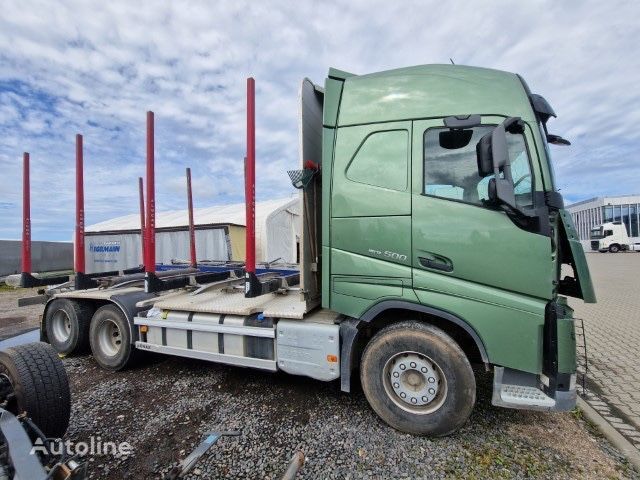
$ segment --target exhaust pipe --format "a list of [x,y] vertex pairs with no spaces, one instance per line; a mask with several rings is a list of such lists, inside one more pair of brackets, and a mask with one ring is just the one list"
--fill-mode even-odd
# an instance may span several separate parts
[[187,189],[188,205],[189,238],[190,242],[190,266],[196,269],[197,265],[195,235],[194,217],[193,210],[192,189],[191,178],[191,172],[190,168],[186,168]]

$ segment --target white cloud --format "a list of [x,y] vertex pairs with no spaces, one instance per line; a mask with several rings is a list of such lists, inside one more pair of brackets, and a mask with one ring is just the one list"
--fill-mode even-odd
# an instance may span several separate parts
[[85,134],[85,171],[87,224],[137,210],[137,178],[144,175],[145,110],[155,110],[158,209],[183,208],[185,166],[193,168],[195,204],[241,200],[245,126],[245,78],[252,74],[257,80],[257,109],[258,197],[275,197],[291,190],[285,170],[297,167],[297,92],[300,80],[306,76],[321,84],[329,65],[359,74],[422,63],[457,62],[521,72],[533,90],[546,96],[560,115],[550,128],[574,141],[573,148],[553,149],[560,186],[569,200],[601,194],[629,193],[637,189],[640,172],[635,160],[640,142],[640,91],[637,87],[640,58],[638,46],[637,2],[473,2],[278,2],[108,2],[4,0],[0,30],[0,238],[20,236],[21,154],[24,149],[32,153],[32,173],[34,238],[70,239],[73,225],[74,134]]

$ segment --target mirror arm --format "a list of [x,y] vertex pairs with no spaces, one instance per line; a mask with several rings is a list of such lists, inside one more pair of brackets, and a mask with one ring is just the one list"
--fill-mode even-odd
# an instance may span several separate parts
[[[515,209],[517,209],[515,199],[515,195],[509,160],[506,136],[506,129],[513,123],[512,120],[520,120],[516,117],[511,117],[494,129],[491,136],[491,148],[493,160],[495,184],[495,191],[497,199]],[[500,178],[500,169],[502,170],[504,178]]]

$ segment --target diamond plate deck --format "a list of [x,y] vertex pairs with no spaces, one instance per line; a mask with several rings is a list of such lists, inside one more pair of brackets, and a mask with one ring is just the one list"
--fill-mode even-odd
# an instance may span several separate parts
[[273,293],[251,298],[245,298],[242,289],[233,292],[221,291],[203,292],[197,295],[186,293],[157,301],[153,306],[165,310],[177,310],[193,312],[223,314],[246,316],[257,313],[264,313],[266,317],[301,319],[308,310],[307,303],[303,300],[298,292],[283,294]]

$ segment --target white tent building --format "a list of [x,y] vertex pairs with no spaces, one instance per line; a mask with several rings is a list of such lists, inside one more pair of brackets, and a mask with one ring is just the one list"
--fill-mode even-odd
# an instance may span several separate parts
[[[85,227],[85,253],[87,273],[126,269],[140,265],[142,261],[142,250],[139,214],[130,214]],[[232,204],[194,209],[194,217],[196,244],[196,257],[198,261],[245,261],[245,204]],[[260,202],[256,204],[256,261],[275,261],[298,264],[301,221],[300,199],[296,197]],[[156,212],[156,262],[168,264],[173,260],[188,261],[189,255],[188,210]]]

